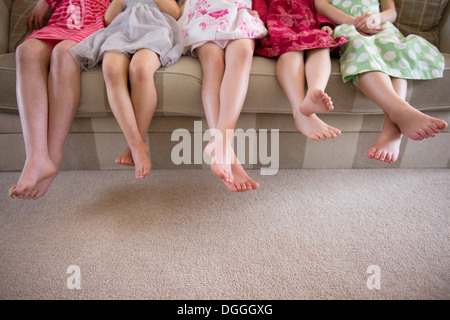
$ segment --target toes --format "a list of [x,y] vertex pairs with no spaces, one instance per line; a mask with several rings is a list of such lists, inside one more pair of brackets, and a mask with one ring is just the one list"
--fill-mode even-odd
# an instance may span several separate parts
[[320,140],[321,140],[321,139],[320,135],[316,134],[314,134],[307,137],[312,140],[317,140],[315,141]]
[[419,141],[424,139],[424,138],[419,132],[415,132],[417,133],[414,133],[408,137],[411,138],[413,140],[417,140]]
[[422,140],[429,137],[428,133],[423,129],[419,129],[421,130],[418,130],[418,134],[421,138],[421,140]]
[[442,130],[446,129],[448,125],[447,122],[443,121],[441,121],[438,123],[438,127],[441,131]]
[[388,153],[385,158],[385,162],[388,163],[392,163],[393,161],[392,162],[393,155],[390,153]]
[[435,137],[440,131],[439,127],[435,124],[434,123],[432,124],[425,129],[428,134],[432,137]]
[[371,159],[375,158],[375,154],[377,150],[376,148],[371,148],[373,149],[369,149],[369,150],[366,155],[367,155],[368,158]]
[[329,132],[325,131],[321,133],[322,140],[325,140],[331,138],[331,136]]
[[236,191],[240,192],[249,191],[253,189],[252,184],[248,181],[244,181],[246,182],[236,183],[234,184]]
[[430,126],[423,128],[423,130],[425,133],[425,138],[428,138],[435,135],[435,133],[434,129],[430,128],[432,127]]
[[34,194],[32,198],[34,200],[36,200],[41,197],[41,194],[39,190],[37,190]]
[[440,130],[442,130],[439,125],[439,123],[436,123],[434,122],[428,127],[432,128],[430,129],[434,131],[433,132],[437,134],[438,132],[439,134]]
[[10,188],[8,193],[11,198],[15,198],[16,194],[15,192],[16,192],[17,185],[14,185],[14,186]]
[[377,150],[374,154],[374,158],[378,160],[380,160],[380,157],[383,151],[380,149],[381,150]]
[[386,158],[387,153],[386,151],[382,151],[380,154],[378,159],[382,162],[384,162]]

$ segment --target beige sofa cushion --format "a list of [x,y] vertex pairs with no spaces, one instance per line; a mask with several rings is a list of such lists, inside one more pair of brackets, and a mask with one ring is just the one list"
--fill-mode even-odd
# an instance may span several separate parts
[[[175,64],[167,68],[162,68],[155,73],[155,81],[158,97],[157,114],[172,115],[204,116],[201,98],[202,71],[198,59],[188,56],[184,56]],[[242,113],[292,114],[291,108],[277,80],[275,72],[276,60],[255,56],[253,61],[248,92]],[[335,108],[332,114],[359,115],[381,114],[382,110],[368,99],[351,83],[343,83],[339,69],[338,59],[333,58],[332,63],[332,70],[326,91],[332,97]],[[450,88],[450,54],[444,54],[446,65],[443,78],[423,81],[424,80],[409,81],[407,99],[413,106],[422,111],[443,110],[449,110],[448,93],[441,88]],[[87,117],[112,116],[107,97],[101,69],[98,67],[81,73],[81,95],[80,106],[77,112],[77,117]],[[15,87],[15,63],[14,54],[0,55],[0,112],[10,112],[17,113],[17,107]]]
[[0,54],[6,53],[8,52],[9,30],[9,12],[11,5],[11,0],[1,0],[0,3]]
[[448,0],[429,0],[425,1],[409,0],[396,0],[395,3],[397,11],[397,15],[398,19],[395,23],[401,32],[406,36],[410,34],[414,34],[419,35],[426,39],[435,45],[439,47],[439,25],[441,21],[443,13],[448,3]]

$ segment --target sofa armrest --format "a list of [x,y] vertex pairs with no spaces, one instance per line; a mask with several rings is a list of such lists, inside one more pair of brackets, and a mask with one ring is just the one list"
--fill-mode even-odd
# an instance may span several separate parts
[[12,0],[0,0],[0,54],[3,54],[8,52],[9,33],[10,13],[11,6]]
[[442,16],[442,19],[440,25],[440,51],[446,53],[450,53],[450,36],[449,38],[450,30],[450,6],[448,3],[447,6]]

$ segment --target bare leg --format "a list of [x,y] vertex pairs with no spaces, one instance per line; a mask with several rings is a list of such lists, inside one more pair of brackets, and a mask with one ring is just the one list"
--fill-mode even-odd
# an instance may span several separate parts
[[399,128],[402,133],[411,139],[416,140],[422,140],[426,138],[433,137],[447,127],[447,123],[443,120],[431,117],[421,112],[413,107],[399,96],[395,91],[390,78],[387,74],[380,72],[369,72],[359,75],[359,86],[362,92],[371,100],[381,107],[390,118]]
[[305,98],[303,102],[300,106],[300,112],[303,114],[308,116],[314,113],[325,112],[331,111],[333,109],[333,105],[331,99],[324,91],[327,85],[331,71],[331,66],[330,53],[328,48],[318,49],[308,50],[306,53],[305,72],[308,90]]
[[[146,142],[146,138],[147,130],[153,117],[157,104],[157,94],[154,82],[154,73],[160,68],[161,64],[159,57],[155,52],[147,49],[141,49],[134,54],[130,64],[129,75],[131,87],[131,99],[134,109],[137,125],[143,141]],[[117,164],[129,166],[135,166],[130,148],[128,146],[125,150],[116,160]]]
[[[291,51],[280,56],[277,63],[276,72],[278,80],[286,95],[291,105],[297,130],[303,133],[310,139],[314,140],[334,138],[341,134],[339,130],[328,125],[321,120],[314,114],[306,115],[301,112],[299,106],[301,106],[305,98],[305,76],[304,51]],[[320,72],[310,72],[308,84],[313,88],[320,85],[324,87],[324,80],[319,76]],[[314,79],[313,73],[318,73]]]
[[48,131],[48,71],[50,63],[50,58],[53,47],[47,43],[36,39],[30,39],[21,44],[17,50],[16,54],[17,68],[17,99],[25,145],[26,153],[26,161],[20,177],[17,183],[9,191],[9,195],[13,198],[28,198],[33,189],[38,182],[48,178],[55,174],[56,170],[55,166],[51,160],[48,151],[47,139]]
[[[209,127],[221,133],[228,128],[233,132],[243,104],[247,90],[254,44],[252,40],[237,40],[230,43],[225,52],[218,46],[213,43],[208,43],[197,49],[197,54],[202,65],[203,73],[202,96],[205,112]],[[204,151],[212,157],[213,150],[222,148],[223,154],[230,153],[232,159],[213,159],[211,169],[215,175],[222,179],[229,191],[245,191],[259,188],[259,184],[248,176],[230,146],[226,147],[226,141],[218,141],[214,136]],[[226,132],[222,136],[226,138]],[[231,160],[231,164],[226,163]]]
[[[392,121],[387,113],[385,113],[385,119],[382,131],[376,142],[372,146],[367,153],[367,157],[371,159],[375,159],[383,162],[392,163],[397,161],[400,149],[402,135],[397,125]],[[398,96],[404,100],[406,99],[407,87],[407,81],[404,79],[392,78],[392,84],[394,89]]]
[[115,52],[106,52],[103,59],[103,72],[110,106],[124,134],[133,156],[133,161],[135,165],[135,175],[137,179],[141,179],[149,174],[151,164],[148,155],[149,149],[147,145],[143,140],[138,128],[133,106],[128,88],[128,77],[129,73],[130,59],[121,53]]
[[48,84],[49,100],[48,148],[50,157],[57,170],[54,175],[37,183],[29,197],[36,199],[44,195],[57,175],[59,171],[62,160],[63,147],[79,104],[80,94],[80,72],[78,66],[70,53],[70,48],[74,46],[76,42],[67,40],[59,42],[54,48],[52,54]]
[[[233,177],[230,165],[226,167],[223,159],[217,159],[217,155],[215,153],[216,144],[219,140],[218,136],[214,136],[219,118],[221,107],[221,89],[225,71],[225,53],[223,49],[211,42],[209,42],[196,49],[197,54],[202,67],[203,74],[202,87],[202,100],[204,105],[205,115],[207,119],[209,127],[213,132],[213,136],[205,149],[205,153],[212,157],[211,168],[212,172],[226,183],[232,182]],[[219,162],[223,167],[219,167]],[[216,151],[222,151],[222,149],[218,150]]]

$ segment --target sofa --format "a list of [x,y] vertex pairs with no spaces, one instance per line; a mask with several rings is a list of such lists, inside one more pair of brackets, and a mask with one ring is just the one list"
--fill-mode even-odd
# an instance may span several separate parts
[[[275,76],[276,60],[254,55],[248,92],[237,127],[244,136],[244,141],[251,141],[252,134],[261,142],[267,142],[267,154],[278,155],[276,166],[274,157],[270,163],[253,148],[248,147],[238,156],[246,169],[281,168],[448,168],[450,164],[450,137],[448,128],[435,137],[419,142],[403,137],[398,162],[388,164],[366,158],[366,153],[381,131],[384,117],[381,109],[368,100],[352,83],[343,83],[339,69],[338,57],[332,57],[332,71],[326,91],[332,97],[335,108],[332,112],[318,116],[326,122],[342,131],[338,138],[324,141],[313,141],[296,131],[290,106]],[[173,156],[180,144],[182,133],[192,137],[191,151],[206,144],[208,127],[204,115],[201,98],[202,73],[199,61],[191,56],[184,56],[172,66],[158,70],[155,76],[158,98],[157,111],[148,131],[152,169],[200,169],[209,167],[207,161],[195,161],[194,155],[181,161],[174,161]],[[80,104],[64,147],[62,170],[82,170],[127,169],[114,163],[127,145],[124,137],[109,107],[101,67],[82,72]],[[428,114],[450,122],[450,25],[448,0],[438,1],[434,0],[424,1],[399,0],[395,2],[398,14],[397,25],[404,34],[415,33],[424,37],[436,45],[445,56],[446,64],[443,78],[423,81],[408,81],[407,100],[416,108]],[[17,105],[15,87],[15,49],[26,35],[25,18],[36,0],[0,0],[0,171],[21,171],[25,160],[25,151]]]

